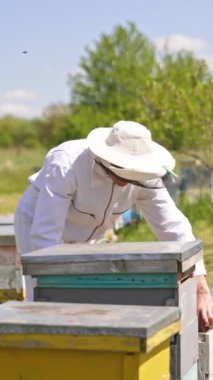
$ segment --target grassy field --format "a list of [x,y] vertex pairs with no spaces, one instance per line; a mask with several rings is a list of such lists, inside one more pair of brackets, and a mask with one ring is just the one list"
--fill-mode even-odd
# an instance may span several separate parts
[[41,166],[46,152],[42,149],[30,150],[23,149],[19,150],[13,149],[0,149],[0,174],[1,178],[0,185],[0,214],[13,213],[15,209],[16,205],[21,194],[27,186],[27,180],[28,176],[32,174]]
[[[0,215],[14,213],[18,200],[21,194],[27,186],[27,178],[41,166],[46,152],[45,150],[28,150],[24,149],[18,150],[5,149],[0,151],[0,174],[1,178],[0,185]],[[196,237],[204,242],[204,257],[208,273],[208,281],[210,286],[213,287],[213,210],[213,204],[208,200],[192,205],[183,205],[182,209],[190,219]],[[119,237],[121,241],[151,241],[156,240],[148,225],[143,220],[139,225],[137,229],[134,227],[125,228],[120,232]]]

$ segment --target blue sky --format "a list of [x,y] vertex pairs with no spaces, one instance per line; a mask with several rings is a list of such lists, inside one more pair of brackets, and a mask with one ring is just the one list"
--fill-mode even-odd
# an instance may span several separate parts
[[[69,89],[67,82],[69,73],[75,74],[79,66],[80,57],[85,54],[86,46],[93,47],[94,40],[99,40],[101,33],[111,34],[116,25],[126,25],[127,21],[131,21],[135,23],[140,31],[156,44],[157,49],[162,49],[166,40],[172,50],[177,50],[183,47],[193,51],[199,57],[205,58],[212,70],[213,68],[213,30],[212,26],[213,6],[213,0],[109,0],[105,1],[93,0],[0,0],[0,60],[1,64],[0,77],[0,116],[10,113],[19,116],[29,118],[41,115],[44,108],[50,104],[69,102]],[[28,54],[23,54],[22,50],[27,50]]]

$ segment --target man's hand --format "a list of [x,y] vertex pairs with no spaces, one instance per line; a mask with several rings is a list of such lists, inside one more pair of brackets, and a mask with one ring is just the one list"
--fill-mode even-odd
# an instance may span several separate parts
[[196,275],[197,285],[197,310],[198,316],[199,330],[200,332],[204,332],[211,328],[213,328],[213,299],[210,292],[205,275]]

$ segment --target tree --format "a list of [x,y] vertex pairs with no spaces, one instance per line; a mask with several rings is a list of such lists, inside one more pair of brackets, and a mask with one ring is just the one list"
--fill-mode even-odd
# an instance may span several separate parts
[[213,170],[213,110],[212,106],[213,96],[213,79],[209,69],[205,62],[194,57],[192,53],[183,51],[175,55],[165,54],[161,64],[158,69],[152,90],[149,90],[150,124],[151,122],[154,132],[160,141],[170,149],[186,153],[190,156],[198,158],[209,169]]
[[66,134],[69,129],[69,123],[70,107],[63,103],[57,103],[55,104],[51,104],[43,110],[43,116],[37,124],[38,133],[40,141],[42,141],[43,145],[50,147],[60,143],[69,138],[69,135]]
[[104,124],[124,118],[137,119],[141,112],[141,108],[137,100],[143,88],[152,76],[157,64],[155,56],[155,50],[153,46],[145,36],[137,30],[136,26],[132,23],[128,23],[127,27],[117,26],[111,35],[102,34],[100,40],[96,42],[94,49],[87,48],[86,52],[86,56],[82,58],[80,64],[81,74],[69,77],[69,81],[71,88],[71,103],[75,105],[79,105],[83,106],[83,113],[96,113],[99,115],[98,119],[102,119]]
[[36,129],[35,129],[32,121],[17,117],[8,115],[0,119],[0,133],[1,137],[0,144],[1,147],[33,147],[38,145],[38,137]]

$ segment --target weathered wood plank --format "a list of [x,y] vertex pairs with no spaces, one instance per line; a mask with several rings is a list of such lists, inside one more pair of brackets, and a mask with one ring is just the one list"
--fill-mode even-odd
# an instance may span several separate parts
[[[167,299],[174,299],[175,295],[175,289],[170,288],[160,289],[154,288],[156,289],[143,289],[141,292],[141,289],[104,289],[100,288],[92,289],[86,289],[46,288],[42,288],[34,287],[34,300],[39,301],[74,303],[82,303],[105,304],[111,305],[112,304],[119,305],[123,304],[128,305],[153,305],[158,306],[167,305]],[[174,303],[172,306],[176,306]]]
[[199,333],[199,380],[213,380],[213,329],[211,329],[204,333]]
[[143,261],[136,260],[132,262],[121,260],[97,261],[93,261],[93,258],[91,256],[91,261],[80,262],[62,263],[36,263],[38,262],[24,263],[23,255],[22,257],[23,269],[25,275],[44,275],[48,274],[50,275],[83,274],[97,274],[120,273],[173,273],[177,273],[177,263],[175,260],[171,260],[165,261],[162,266],[162,261],[158,260],[151,260]]
[[0,265],[10,265],[15,264],[20,265],[20,259],[17,254],[16,249],[16,247],[12,245],[13,246],[0,246]]
[[126,306],[110,305],[112,306],[104,305],[80,304],[66,304],[30,302],[20,302],[10,301],[0,306],[0,334],[31,334],[96,335],[125,336],[139,337],[147,339],[175,322],[179,321],[180,313],[179,308],[173,307],[137,306]]
[[188,271],[195,266],[195,263],[201,260],[202,260],[203,256],[203,250],[200,250],[200,251],[196,253],[193,257],[188,258],[187,260],[183,261],[180,263],[181,269],[181,273],[184,273]]
[[180,363],[180,367],[179,368],[180,372],[178,375],[178,379],[183,379],[184,377],[198,360],[198,322],[196,317],[190,324],[186,326],[183,330],[181,328],[180,334],[177,335],[178,353],[178,363]]
[[15,246],[15,236],[14,225],[1,225],[0,223],[0,246],[6,246],[10,245],[11,246]]
[[[22,261],[24,274],[54,274],[67,273],[68,264],[72,273],[77,273],[81,268],[81,273],[110,273],[127,273],[137,269],[137,273],[160,271],[161,272],[167,272],[170,267],[171,272],[177,272],[177,263],[191,259],[189,264],[193,267],[200,257],[200,253],[202,250],[202,241],[194,241],[192,242],[166,242],[134,243],[90,244],[68,244],[51,247],[25,254],[22,257]],[[40,270],[43,272],[34,272],[35,265],[37,271]],[[91,264],[88,270],[88,263]]]
[[21,268],[13,265],[9,265],[7,266],[0,266],[0,289],[17,289],[19,292],[22,287],[22,275]]
[[[0,350],[3,351],[3,348],[10,349],[10,348],[17,349],[26,349],[34,348],[44,350],[48,349],[53,350],[57,349],[58,351],[63,350],[72,350],[81,351],[79,350],[89,351],[87,350],[97,351],[101,350],[111,352],[121,352],[123,351],[129,353],[137,352],[138,354],[141,350],[140,343],[140,338],[135,337],[131,337],[100,335],[101,336],[95,335],[73,335],[65,334],[67,335],[59,334],[44,334],[24,333],[0,334]],[[31,354],[34,356],[34,353]],[[7,378],[3,379],[6,380]]]
[[181,309],[181,330],[184,330],[187,326],[190,323],[196,318],[197,314],[197,295],[196,288],[197,290],[196,278],[192,277],[181,283],[179,285],[177,293],[177,301],[176,305],[178,305]]

